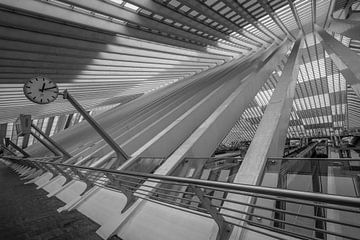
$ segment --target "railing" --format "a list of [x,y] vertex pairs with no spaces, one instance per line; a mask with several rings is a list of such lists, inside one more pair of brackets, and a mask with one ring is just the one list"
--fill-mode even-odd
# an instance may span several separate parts
[[30,161],[45,166],[51,166],[55,169],[60,169],[64,172],[71,172],[71,177],[77,179],[86,174],[88,183],[122,192],[129,198],[125,211],[137,198],[174,208],[204,217],[213,218],[219,227],[218,239],[224,240],[228,238],[232,228],[236,226],[272,237],[276,239],[286,239],[290,236],[301,239],[334,239],[338,237],[345,239],[359,239],[360,233],[360,198],[293,190],[213,181],[183,177],[158,175],[154,174],[85,167],[35,160],[14,159],[13,157],[6,158],[15,161],[19,164]]

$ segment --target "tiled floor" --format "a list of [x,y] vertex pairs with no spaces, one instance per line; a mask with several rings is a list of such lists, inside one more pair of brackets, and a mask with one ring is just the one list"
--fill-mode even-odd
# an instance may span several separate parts
[[36,185],[32,184],[24,185],[17,175],[11,169],[0,163],[0,240],[79,240],[100,240],[101,238],[95,233],[99,226],[83,215],[76,211],[59,213],[55,210],[65,204],[54,197],[50,198],[46,197],[47,192],[43,190],[36,190]]

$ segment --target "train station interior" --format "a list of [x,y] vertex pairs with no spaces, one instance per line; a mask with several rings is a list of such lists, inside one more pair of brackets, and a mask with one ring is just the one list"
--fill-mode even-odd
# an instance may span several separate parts
[[0,0],[0,189],[0,240],[64,240],[68,239],[157,240],[204,240],[323,239],[327,240],[360,239],[360,1],[356,0]]

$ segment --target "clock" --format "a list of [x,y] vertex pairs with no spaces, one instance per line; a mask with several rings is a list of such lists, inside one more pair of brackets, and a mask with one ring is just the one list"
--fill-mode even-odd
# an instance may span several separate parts
[[23,90],[26,97],[31,101],[35,103],[42,104],[47,104],[53,102],[58,97],[59,91],[58,87],[57,87],[56,83],[47,78],[42,76],[38,76],[31,79],[27,81],[24,85]]

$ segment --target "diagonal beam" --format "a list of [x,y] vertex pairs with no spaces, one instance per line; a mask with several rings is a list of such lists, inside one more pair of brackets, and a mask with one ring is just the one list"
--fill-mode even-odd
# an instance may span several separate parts
[[[258,184],[261,178],[268,157],[282,157],[289,123],[289,118],[295,93],[299,64],[300,47],[303,39],[299,36],[294,45],[275,90],[267,107],[248,150],[245,156],[242,164],[233,182],[238,183],[254,185]],[[251,203],[252,199],[248,196],[237,196],[230,194],[227,199],[243,202]],[[231,239],[244,239],[240,237],[247,232],[239,227],[235,227]],[[250,211],[249,207],[244,206],[238,207],[238,204],[236,208],[244,212]],[[234,207],[233,203],[225,203],[226,207]],[[236,217],[241,218],[245,218],[245,214],[237,214]],[[238,225],[245,224],[239,220]],[[234,216],[234,213],[228,213]],[[246,233],[251,235],[251,232]]]
[[216,148],[239,118],[246,107],[254,97],[258,91],[273,72],[276,66],[287,51],[289,42],[287,40],[280,48],[273,51],[270,56],[264,55],[258,58],[253,65],[256,67],[247,77],[242,76],[242,84],[236,89],[230,95],[191,135],[187,140],[183,143],[178,148],[158,170],[160,174],[167,174],[170,172],[163,172],[165,168],[168,171],[178,162],[185,157],[209,157],[214,152]]
[[291,1],[293,0],[287,0],[288,3],[292,12],[294,18],[297,24],[299,29],[301,30],[305,37],[306,33],[303,26],[301,22],[301,20],[298,14],[295,6],[293,2]]
[[360,56],[337,40],[329,34],[322,28],[315,24],[316,33],[319,40],[322,45],[329,55],[330,57],[346,80],[351,86],[355,92],[360,98],[360,68],[359,70],[360,62]]

